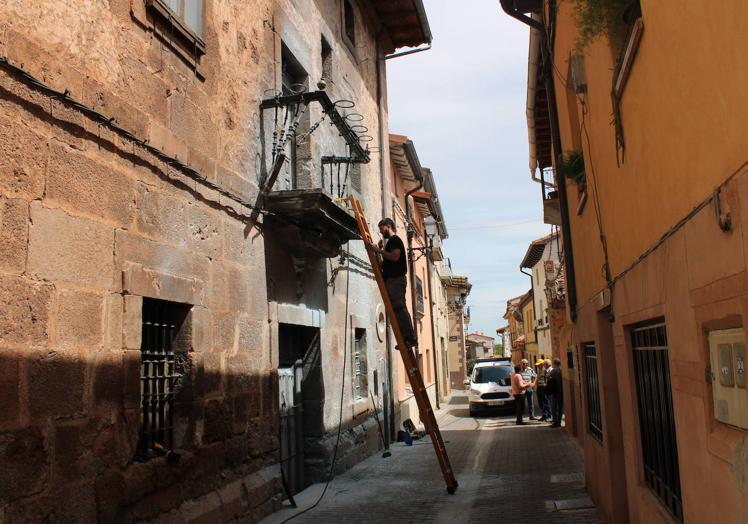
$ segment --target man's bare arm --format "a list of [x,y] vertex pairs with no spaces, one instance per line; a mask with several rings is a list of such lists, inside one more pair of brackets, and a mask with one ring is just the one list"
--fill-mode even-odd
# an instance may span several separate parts
[[391,251],[386,251],[380,247],[376,249],[379,253],[384,259],[389,261],[394,262],[398,261],[400,257],[401,251],[400,249],[395,249]]

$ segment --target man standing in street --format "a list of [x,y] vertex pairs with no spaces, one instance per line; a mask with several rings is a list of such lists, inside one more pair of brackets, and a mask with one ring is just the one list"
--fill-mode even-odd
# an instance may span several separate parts
[[538,368],[536,383],[536,389],[540,414],[540,421],[550,421],[551,419],[549,401],[546,392],[546,365],[544,360],[538,360],[536,364]]
[[408,348],[416,346],[417,342],[411,318],[406,306],[407,268],[406,250],[403,242],[396,233],[396,227],[394,221],[389,218],[383,218],[378,225],[380,232],[385,240],[375,249],[383,258],[382,272],[388,294],[397,318],[400,331]]
[[552,406],[552,412],[553,420],[552,427],[560,427],[563,414],[563,389],[561,363],[560,358],[554,358],[553,363],[553,367],[548,374],[546,392],[551,396]]
[[[521,372],[522,378],[525,382],[532,383],[535,381],[536,375],[535,371],[530,367],[527,359],[521,359]],[[524,393],[527,400],[528,411],[530,420],[535,420],[534,414],[533,393],[533,387],[529,386]]]
[[512,392],[515,400],[516,414],[516,425],[524,425],[523,417],[525,401],[525,393],[527,389],[533,385],[532,383],[524,380],[521,373],[522,369],[521,365],[515,365],[514,370],[515,371],[511,378]]

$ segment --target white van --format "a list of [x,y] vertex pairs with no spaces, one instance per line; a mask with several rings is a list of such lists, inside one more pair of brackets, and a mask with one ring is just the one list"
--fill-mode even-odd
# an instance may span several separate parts
[[479,359],[472,371],[469,384],[469,410],[470,416],[475,416],[479,411],[487,409],[514,408],[514,397],[511,390],[511,376],[514,371],[512,363],[506,359]]

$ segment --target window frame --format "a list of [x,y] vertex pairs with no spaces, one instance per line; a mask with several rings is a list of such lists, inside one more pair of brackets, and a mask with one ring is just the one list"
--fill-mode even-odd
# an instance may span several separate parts
[[351,370],[352,374],[353,396],[355,402],[368,399],[368,374],[367,331],[365,328],[354,328]]
[[678,446],[670,368],[667,326],[664,317],[632,326],[628,330],[631,353],[631,370],[633,374],[632,388],[636,402],[639,442],[640,478],[654,496],[677,522],[683,522],[683,507]]
[[417,318],[422,318],[425,314],[425,293],[423,281],[419,275],[415,275],[415,297],[414,312]]
[[[340,12],[341,14],[341,38],[345,45],[356,60],[356,12],[352,0],[342,0]],[[347,7],[350,8],[353,38],[351,38],[348,32],[347,13]]]
[[[175,423],[175,414],[182,375],[179,368],[178,355],[190,352],[190,325],[191,305],[172,301],[147,297],[143,297],[141,310],[140,379],[140,417],[135,455],[135,461],[146,461],[158,456],[157,447],[161,445],[163,453],[174,446]],[[164,398],[153,399],[154,394]]]
[[602,415],[602,406],[601,402],[597,348],[594,342],[587,342],[582,344],[582,351],[584,358],[584,369],[587,418],[587,430],[598,442],[602,443],[604,438],[604,433]]
[[[187,44],[192,44],[194,55],[200,56],[205,54],[207,47],[203,36],[198,35],[184,20],[184,13],[180,15],[176,13],[162,0],[145,0],[146,6],[158,14],[163,21],[169,25],[172,30]],[[203,1],[201,14],[203,22],[203,35],[205,32],[205,10],[206,2]],[[186,0],[179,0],[183,7]]]

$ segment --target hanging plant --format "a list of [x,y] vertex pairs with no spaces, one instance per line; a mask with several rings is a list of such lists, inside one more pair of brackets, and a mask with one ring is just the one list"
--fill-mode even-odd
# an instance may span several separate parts
[[638,8],[640,0],[576,0],[574,16],[578,31],[577,49],[580,53],[591,43],[602,35],[609,36],[612,40],[616,40],[625,27],[625,19],[628,12]]
[[561,157],[557,170],[562,177],[569,179],[576,183],[580,190],[584,190],[586,186],[586,177],[583,153],[579,151],[571,151]]

